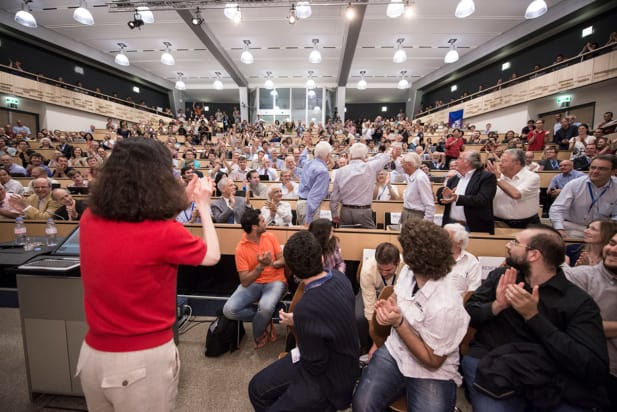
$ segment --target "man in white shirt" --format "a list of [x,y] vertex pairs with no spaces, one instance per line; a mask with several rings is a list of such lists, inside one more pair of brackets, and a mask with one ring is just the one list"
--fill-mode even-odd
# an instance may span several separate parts
[[298,184],[292,180],[291,175],[292,177],[292,172],[289,170],[283,170],[280,177],[281,181],[281,188],[283,196],[283,199],[298,199]]
[[430,181],[427,175],[422,171],[420,167],[422,163],[420,157],[415,153],[407,153],[402,156],[400,163],[397,162],[396,169],[399,174],[405,176],[407,184],[403,197],[404,201],[403,210],[401,214],[400,222],[401,226],[405,221],[413,219],[424,219],[432,222],[435,214],[435,209],[434,198]]
[[503,154],[499,163],[489,161],[486,168],[497,177],[497,190],[493,202],[494,219],[496,220],[495,227],[519,228],[523,229],[532,224],[540,224],[538,214],[539,206],[540,178],[537,174],[530,171],[525,167],[525,153],[520,149],[508,149]]
[[617,177],[614,177],[617,166],[617,159],[612,155],[599,155],[591,161],[589,174],[572,180],[564,186],[550,209],[549,214],[553,227],[565,237],[578,238],[583,238],[586,226],[594,220],[605,219],[617,220]]

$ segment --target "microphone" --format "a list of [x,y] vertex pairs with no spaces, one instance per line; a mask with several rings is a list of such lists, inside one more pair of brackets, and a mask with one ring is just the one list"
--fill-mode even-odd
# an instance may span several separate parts
[[67,220],[62,216],[59,215],[55,213],[50,213],[54,216],[57,217],[62,220],[65,221]]

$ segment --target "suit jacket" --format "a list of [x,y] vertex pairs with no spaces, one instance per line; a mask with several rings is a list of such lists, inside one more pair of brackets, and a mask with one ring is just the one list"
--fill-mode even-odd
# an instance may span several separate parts
[[[78,215],[77,219],[75,220],[80,220],[81,217],[83,213],[87,208],[87,205],[85,201],[81,200],[76,200],[75,203],[75,210],[77,211]],[[63,220],[70,220],[65,205],[63,205],[55,211],[55,216],[56,218],[60,218]]]
[[[497,184],[495,175],[483,169],[477,169],[473,174],[468,184],[464,195],[459,195],[456,205],[464,207],[464,212],[466,219],[467,225],[472,232],[487,232],[494,235],[493,202],[497,187]],[[443,221],[443,225],[447,224],[449,220],[451,204],[446,204],[444,210]],[[459,175],[448,180],[447,185],[450,189],[454,189],[458,185],[459,179]]]
[[214,223],[226,223],[233,214],[235,222],[240,222],[246,207],[245,197],[235,196],[235,203],[233,210],[228,207],[223,196],[211,204],[211,210],[212,216]]
[[556,132],[554,134],[553,138],[553,142],[558,145],[560,150],[569,150],[569,143],[562,143],[562,140],[571,138],[578,135],[578,128],[572,124],[568,129],[561,128]]
[[72,155],[73,150],[73,146],[67,143],[63,145],[58,144],[60,145],[57,146],[57,150],[61,151],[65,157],[70,158]]
[[28,205],[33,207],[28,208],[24,213],[26,219],[31,219],[46,220],[49,218],[55,218],[55,214],[56,210],[60,207],[60,204],[51,199],[51,194],[44,198],[39,209],[39,198],[35,193],[27,198]]
[[424,162],[422,163],[426,165],[432,170],[446,170],[446,167],[445,162],[438,162],[436,167],[435,162],[428,160],[422,161]]
[[590,164],[591,162],[591,158],[590,158],[585,155],[578,157],[573,160],[573,167],[575,170],[584,171],[589,171]]

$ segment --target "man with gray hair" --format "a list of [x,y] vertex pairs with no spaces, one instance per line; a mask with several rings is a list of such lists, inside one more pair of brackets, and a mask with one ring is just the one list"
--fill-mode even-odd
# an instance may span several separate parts
[[465,229],[465,227],[457,223],[447,224],[444,227],[450,238],[452,246],[452,254],[455,261],[456,262],[447,276],[447,280],[463,295],[469,291],[473,291],[479,287],[481,282],[482,269],[477,257],[465,250],[469,242],[469,234]]
[[520,149],[508,149],[503,154],[499,163],[489,160],[487,164],[487,170],[495,175],[497,183],[497,189],[493,201],[494,218],[496,227],[504,227],[524,229],[531,224],[540,224],[538,213],[539,207],[540,179],[539,175],[528,170],[525,166],[525,152]]
[[297,205],[297,223],[307,225],[313,220],[319,217],[320,204],[328,195],[330,179],[327,164],[330,156],[331,148],[330,143],[323,141],[318,143],[314,149],[314,158],[308,161],[308,149],[312,143],[310,134],[305,134],[304,138],[305,148],[302,153],[300,160],[300,166],[303,170],[298,192],[299,198]]
[[472,232],[486,232],[494,235],[493,200],[496,192],[497,184],[495,175],[483,169],[483,165],[479,151],[464,151],[456,162],[456,168],[458,175],[449,179],[446,186],[437,196],[440,203],[445,204],[443,219],[443,224],[454,223],[460,223]]
[[235,196],[237,188],[233,180],[228,177],[223,177],[218,182],[217,187],[221,193],[221,198],[211,203],[211,213],[214,223],[227,223],[231,224],[240,222],[246,207],[250,207],[250,205],[248,197],[249,191],[246,191],[245,197]]
[[400,226],[408,220],[415,219],[433,221],[435,212],[434,198],[431,184],[429,178],[421,169],[422,162],[420,156],[416,153],[405,153],[396,167],[397,172],[400,176],[404,176],[407,184],[403,197],[404,202],[400,220]]
[[330,203],[333,221],[342,225],[353,225],[363,228],[373,229],[377,227],[373,221],[371,207],[373,191],[369,186],[374,182],[379,171],[383,169],[389,159],[388,155],[381,153],[367,160],[368,147],[362,143],[354,143],[350,149],[350,163],[338,170],[333,185]]

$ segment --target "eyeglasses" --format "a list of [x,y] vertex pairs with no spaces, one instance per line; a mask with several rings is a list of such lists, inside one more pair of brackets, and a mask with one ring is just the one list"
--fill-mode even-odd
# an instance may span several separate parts
[[523,247],[528,250],[534,250],[534,248],[532,248],[526,245],[521,243],[516,239],[513,239],[509,241],[508,244],[509,245],[513,247],[519,246]]

